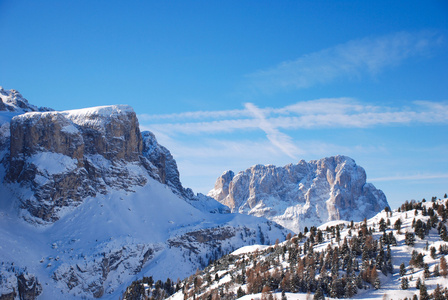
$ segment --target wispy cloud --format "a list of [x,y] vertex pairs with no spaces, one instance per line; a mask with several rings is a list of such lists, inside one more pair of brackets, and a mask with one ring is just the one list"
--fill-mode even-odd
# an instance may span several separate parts
[[396,176],[382,177],[369,179],[369,181],[374,182],[394,181],[398,181],[419,180],[424,180],[439,179],[443,179],[448,178],[448,174],[418,174],[416,175],[404,175]]
[[205,111],[187,112],[168,114],[140,114],[138,119],[145,121],[157,121],[170,120],[189,119],[193,120],[198,119],[213,118],[211,119],[230,118],[235,118],[246,117],[250,116],[250,112],[246,110],[242,109],[236,109],[232,110],[212,111]]
[[[432,124],[448,124],[448,102],[415,101],[403,107],[394,107],[364,104],[350,98],[327,98],[300,102],[279,108],[259,107],[252,103],[246,103],[243,109],[219,111],[204,111],[179,114],[154,116],[147,119],[141,119],[142,129],[153,131],[160,140],[172,149],[177,149],[178,157],[194,157],[198,155],[205,157],[211,155],[225,157],[224,153],[251,153],[258,152],[253,149],[263,149],[265,155],[269,156],[277,152],[295,160],[310,150],[298,145],[289,135],[281,131],[302,129],[349,128],[369,128],[377,126],[390,126]],[[269,144],[256,145],[252,142],[245,141],[241,143],[229,140],[219,145],[216,141],[212,143],[205,143],[204,138],[211,138],[224,133],[245,132],[258,130],[263,132]],[[187,136],[198,139],[200,144],[192,146],[179,144],[174,145],[173,140]],[[319,152],[321,145],[313,145],[314,152]],[[351,149],[340,149],[339,153],[349,153]],[[335,146],[323,145],[324,148],[336,150]],[[247,149],[243,144],[250,145],[251,149]]]
[[[168,147],[176,158],[185,184],[203,192],[212,187],[217,176],[227,169],[242,170],[257,163],[283,165],[292,162],[297,162],[298,158],[309,158],[313,159],[338,154],[348,155],[356,158],[367,157],[377,159],[377,157],[390,156],[388,145],[357,142],[342,146],[337,139],[323,140],[309,136],[303,140],[290,138],[301,131],[314,129],[363,128],[369,127],[400,126],[412,127],[428,124],[448,125],[448,102],[416,101],[408,103],[404,106],[387,106],[367,104],[351,98],[328,98],[301,102],[277,108],[256,106],[252,103],[246,103],[242,109],[232,110],[190,113],[180,115],[166,115],[154,116],[149,119],[140,119],[142,130],[149,130],[155,133],[160,143]],[[448,173],[433,173],[399,176],[384,176],[381,172],[368,181],[381,183],[394,182],[398,183],[415,180],[447,179]],[[257,131],[263,133],[265,138],[255,135],[247,135]],[[439,148],[425,153],[440,153]]]
[[[360,103],[353,99],[347,98],[330,98],[299,102],[282,108],[260,108],[248,102],[243,110],[233,110],[238,113],[233,114],[228,111],[201,111],[202,118],[192,112],[184,115],[184,120],[171,115],[165,115],[155,116],[151,119],[141,119],[143,124],[151,130],[171,135],[176,134],[212,134],[245,130],[253,130],[262,129],[273,143],[288,143],[288,138],[278,130],[285,129],[345,128],[363,128],[382,125],[439,124],[448,124],[448,102],[416,101],[405,107],[398,107],[378,106]],[[219,116],[215,120],[212,116]],[[230,118],[221,118],[225,115]]]
[[330,82],[341,77],[357,77],[367,74],[374,75],[389,67],[395,66],[412,57],[427,55],[442,42],[443,38],[438,33],[426,31],[416,32],[417,33],[402,32],[375,38],[367,38],[355,40],[313,53],[305,55],[295,60],[283,62],[272,68],[258,71],[247,76],[249,88],[255,92],[272,93],[286,89],[299,89]]
[[299,154],[299,150],[293,143],[291,137],[279,131],[276,126],[267,119],[263,111],[251,103],[246,103],[245,106],[248,111],[250,111],[258,122],[259,128],[265,132],[267,137],[270,142],[284,153],[290,157],[296,159],[297,152]]

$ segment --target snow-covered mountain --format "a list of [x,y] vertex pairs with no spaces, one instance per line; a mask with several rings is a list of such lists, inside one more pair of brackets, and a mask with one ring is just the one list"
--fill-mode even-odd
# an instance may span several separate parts
[[256,165],[235,175],[232,171],[225,172],[217,179],[214,188],[207,194],[227,206],[234,212],[268,218],[295,232],[300,232],[306,227],[316,226],[332,220],[351,220],[358,221],[371,217],[389,205],[383,192],[377,189],[371,184],[366,182],[366,174],[363,168],[357,165],[353,159],[345,156],[335,156],[307,162],[302,160],[297,164],[290,164],[283,167],[278,167],[271,165]]
[[430,299],[441,300],[448,299],[448,223],[448,198],[443,199],[433,198],[432,202],[406,202],[398,210],[384,210],[372,218],[359,222],[334,221],[311,228],[309,232],[287,237],[285,241],[269,246],[256,245],[244,247],[213,262],[203,270],[192,274],[174,287],[159,284],[143,279],[134,282],[128,287],[124,296],[125,300],[138,300],[161,295],[170,296],[170,300],[195,299],[283,299],[299,300],[312,299],[402,299]]
[[269,220],[229,213],[229,209],[211,198],[184,188],[180,182],[176,163],[169,151],[158,143],[154,135],[149,132],[141,133],[136,115],[131,107],[124,105],[108,106],[59,112],[33,106],[16,91],[0,89],[0,256],[2,264],[0,268],[0,299],[23,299],[56,299],[101,297],[116,299],[133,279],[150,275],[163,280],[169,277],[175,280],[205,266],[207,262],[244,245],[259,243],[268,244],[286,235],[288,231]]
[[13,113],[14,114],[18,114],[33,111],[49,111],[53,109],[42,107],[39,108],[31,104],[16,90],[10,89],[12,90],[5,90],[0,85],[0,111]]

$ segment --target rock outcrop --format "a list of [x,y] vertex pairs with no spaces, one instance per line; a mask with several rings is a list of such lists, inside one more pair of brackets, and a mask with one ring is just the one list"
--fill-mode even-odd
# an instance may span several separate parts
[[231,213],[227,206],[221,204],[210,197],[200,194],[195,195],[190,188],[184,188],[181,183],[177,164],[175,160],[168,149],[158,143],[156,138],[153,133],[147,131],[142,132],[143,142],[143,151],[141,160],[147,170],[150,170],[150,176],[169,187],[174,193],[184,199],[193,206],[202,211],[205,211],[213,213]]
[[236,175],[231,171],[224,172],[222,176],[217,179],[214,189],[207,194],[227,206],[234,212],[266,217],[296,232],[303,230],[305,226],[315,226],[329,221],[342,219],[359,221],[366,217],[371,217],[388,205],[385,195],[371,184],[366,182],[366,174],[363,168],[359,166],[350,158],[343,156],[336,156],[308,162],[302,161],[295,165],[291,164],[283,167],[257,165]]
[[29,104],[27,100],[16,90],[5,90],[0,85],[0,111],[19,112],[40,111],[36,106]]
[[23,269],[18,268],[13,265],[15,264],[7,263],[3,261],[0,267],[0,300],[12,300],[16,299],[31,300],[35,300],[42,292],[42,286],[34,275],[28,273]]
[[115,280],[115,284],[121,283],[119,278],[115,278],[111,279],[110,273],[112,273],[126,270],[127,273],[135,275],[141,271],[142,267],[163,249],[163,246],[150,244],[130,244],[122,247],[108,253],[102,253],[99,259],[83,259],[74,264],[62,263],[53,274],[53,279],[66,285],[69,290],[73,293],[87,292],[95,298],[99,298],[103,296],[105,292],[105,282]]
[[[9,143],[8,168],[6,179],[9,183],[17,183],[25,189],[19,197],[21,201],[20,205],[24,210],[24,218],[30,221],[42,223],[53,222],[59,219],[59,211],[65,207],[74,207],[80,204],[85,197],[94,196],[98,193],[106,193],[109,188],[131,191],[133,186],[141,186],[146,183],[145,174],[149,174],[153,178],[166,185],[175,193],[194,204],[203,205],[198,202],[199,198],[207,200],[205,196],[197,196],[189,189],[184,189],[180,181],[177,165],[169,150],[157,143],[155,136],[150,132],[140,133],[138,120],[132,108],[124,104],[60,112],[52,111],[39,112],[33,111],[14,116],[10,122],[2,125],[4,133],[1,140],[3,147]],[[213,200],[213,204],[208,210],[225,212],[226,208]],[[16,104],[27,103],[16,96]],[[30,197],[29,189],[32,193]]]
[[25,192],[21,197],[21,205],[29,214],[29,218],[36,221],[53,222],[59,218],[58,212],[61,208],[69,206],[76,206],[84,199],[89,196],[95,196],[97,192],[103,193],[109,188],[131,190],[133,185],[145,185],[146,179],[142,176],[136,175],[128,165],[129,163],[139,164],[142,153],[143,143],[136,115],[130,106],[119,105],[79,110],[58,112],[31,112],[13,117],[10,126],[10,145],[9,166],[6,178],[9,183],[18,183],[23,187],[32,191],[32,196]]
[[143,142],[143,156],[148,159],[152,166],[152,175],[162,183],[167,185],[175,192],[180,195],[186,195],[186,192],[182,186],[180,180],[179,173],[176,162],[168,149],[162,146],[158,143],[154,134],[148,131],[144,131],[146,132],[142,132]]

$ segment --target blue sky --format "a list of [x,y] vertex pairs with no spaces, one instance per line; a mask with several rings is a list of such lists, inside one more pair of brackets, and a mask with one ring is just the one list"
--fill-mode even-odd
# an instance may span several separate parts
[[393,208],[405,200],[443,196],[448,190],[448,3],[444,1],[15,1],[0,1],[0,86],[18,90],[33,104],[63,110],[112,104],[130,104],[138,115],[142,129],[153,131],[161,144],[170,149],[178,163],[183,184],[205,194],[223,171],[230,169],[237,172],[256,164],[282,165],[340,154],[350,156],[367,171],[368,180],[384,191]]

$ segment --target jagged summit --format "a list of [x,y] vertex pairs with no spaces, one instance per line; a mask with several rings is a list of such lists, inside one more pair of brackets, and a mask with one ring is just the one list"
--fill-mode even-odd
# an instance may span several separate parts
[[207,194],[211,197],[226,205],[234,212],[266,217],[296,232],[302,231],[305,226],[315,226],[331,220],[361,220],[367,217],[371,217],[388,205],[385,195],[371,184],[366,182],[366,174],[363,168],[357,165],[354,160],[346,156],[338,155],[308,162],[302,160],[297,164],[289,164],[283,167],[277,167],[273,165],[256,165],[235,175],[232,171],[226,171],[217,180],[214,188]]
[[37,107],[29,104],[27,100],[17,91],[12,89],[13,90],[5,90],[0,85],[0,111],[20,112],[39,111]]
[[31,104],[16,90],[12,89],[10,90],[6,90],[0,85],[0,112],[3,111],[21,113],[36,111],[48,111],[53,109],[43,107],[38,107]]

